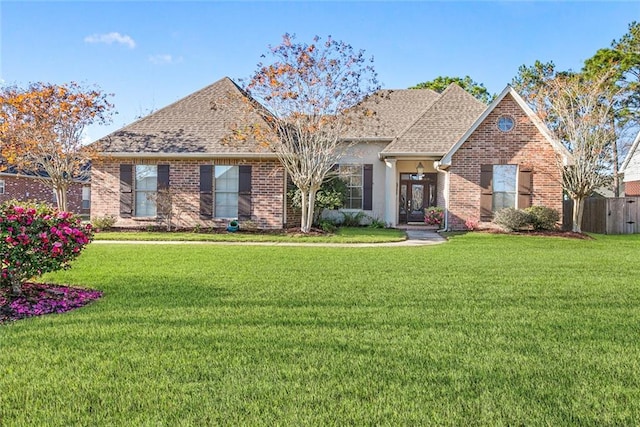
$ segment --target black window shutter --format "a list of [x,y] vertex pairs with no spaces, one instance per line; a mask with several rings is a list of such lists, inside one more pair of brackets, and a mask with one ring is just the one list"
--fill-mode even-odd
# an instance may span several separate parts
[[249,165],[241,165],[239,168],[239,183],[238,206],[238,219],[247,220],[251,220],[251,171],[252,167]]
[[364,164],[363,167],[363,210],[372,210],[372,198],[373,176],[373,164]]
[[170,184],[169,173],[170,168],[169,165],[157,165],[157,186],[158,190],[163,189],[168,189]]
[[211,219],[213,216],[213,165],[200,165],[200,217],[204,219]]
[[481,188],[480,205],[480,221],[491,221],[493,217],[493,206],[492,187],[493,169],[493,165],[481,165],[481,169],[480,184]]
[[120,216],[123,218],[128,218],[132,217],[133,211],[133,193],[132,189],[133,179],[133,165],[129,164],[120,164],[120,188],[119,192],[120,196]]
[[517,206],[520,210],[531,206],[532,184],[532,168],[529,166],[520,166],[518,174],[518,204]]

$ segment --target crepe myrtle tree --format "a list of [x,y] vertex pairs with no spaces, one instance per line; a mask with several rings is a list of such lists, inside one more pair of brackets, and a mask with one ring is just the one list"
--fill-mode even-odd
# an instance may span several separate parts
[[112,105],[107,101],[107,95],[97,89],[84,87],[74,82],[61,85],[41,82],[31,84],[25,88],[14,86],[0,88],[0,160],[4,160],[0,165],[0,170],[8,165],[16,167],[19,171],[30,174],[41,181],[55,192],[58,208],[62,211],[67,211],[67,190],[74,181],[88,178],[90,173],[89,165],[93,152],[83,144],[83,134],[86,127],[94,123],[105,124],[110,121]]
[[277,155],[293,184],[299,189],[301,197],[301,230],[304,234],[310,231],[314,217],[316,194],[327,176],[349,146],[344,139],[346,129],[370,113],[359,105],[362,100],[379,89],[376,72],[373,66],[373,58],[367,58],[363,50],[355,50],[350,44],[328,37],[324,40],[317,36],[309,43],[297,42],[294,35],[285,34],[280,45],[272,46],[264,57],[270,60],[266,63],[259,63],[251,77],[243,83],[245,91],[265,108],[256,109],[266,125],[251,125],[252,136]]
[[611,70],[605,70],[599,75],[587,75],[580,73],[564,73],[546,81],[540,90],[544,107],[536,112],[547,124],[548,128],[555,134],[556,139],[562,142],[572,156],[568,164],[558,161],[562,174],[562,187],[573,201],[572,231],[581,233],[581,227],[584,204],[584,200],[592,194],[594,190],[611,183],[611,171],[610,164],[612,144],[616,137],[614,127],[610,119],[615,98],[620,90],[609,84]]

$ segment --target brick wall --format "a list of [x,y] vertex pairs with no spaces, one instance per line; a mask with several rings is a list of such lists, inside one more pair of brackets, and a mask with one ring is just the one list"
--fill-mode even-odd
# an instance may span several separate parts
[[[453,156],[450,169],[450,189],[449,226],[453,229],[463,229],[466,219],[480,222],[480,165],[485,164],[514,164],[533,167],[533,193],[531,197],[531,205],[543,205],[562,212],[562,191],[556,151],[538,130],[511,96],[507,95]],[[498,118],[503,115],[509,115],[515,119],[515,126],[510,132],[501,132],[496,125]]]
[[640,181],[631,181],[629,182],[625,182],[624,185],[624,190],[625,196],[629,197],[632,196],[640,196]]
[[228,221],[219,219],[200,219],[199,181],[200,165],[252,165],[251,178],[252,187],[251,204],[251,225],[263,229],[278,229],[283,227],[283,209],[284,197],[283,190],[284,170],[277,161],[258,161],[240,162],[229,159],[203,160],[158,160],[154,159],[144,160],[128,160],[116,161],[111,159],[95,161],[92,166],[92,217],[101,217],[112,214],[118,218],[116,226],[123,227],[146,227],[157,223],[152,219],[120,218],[120,184],[119,173],[120,164],[168,164],[170,185],[173,192],[173,202],[174,224],[180,227],[226,227]]
[[[0,181],[4,181],[5,190],[4,194],[0,194],[0,203],[10,200],[29,201],[34,201],[55,205],[52,188],[46,185],[42,180],[23,176],[8,174],[1,174]],[[75,183],[69,189],[67,195],[67,207],[69,211],[79,214],[88,215],[90,210],[82,210],[82,190],[83,184]]]

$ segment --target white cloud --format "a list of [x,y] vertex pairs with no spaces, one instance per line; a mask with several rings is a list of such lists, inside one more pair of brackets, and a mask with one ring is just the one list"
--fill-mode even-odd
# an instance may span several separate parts
[[94,34],[90,36],[85,37],[84,40],[87,43],[102,43],[109,44],[116,43],[125,45],[132,49],[135,48],[136,44],[134,40],[130,36],[121,34],[117,32],[110,32],[112,33],[100,34]]
[[168,54],[157,54],[155,55],[150,55],[148,58],[151,63],[159,65],[166,64],[174,64],[182,62],[182,56],[174,58],[172,55]]

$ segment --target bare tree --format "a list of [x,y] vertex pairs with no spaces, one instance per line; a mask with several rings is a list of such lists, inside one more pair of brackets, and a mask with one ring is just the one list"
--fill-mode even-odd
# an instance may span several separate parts
[[581,229],[584,201],[598,188],[608,184],[611,180],[610,165],[612,143],[616,137],[610,118],[613,100],[617,95],[616,89],[609,84],[610,72],[606,71],[597,76],[580,74],[565,73],[545,81],[542,86],[540,95],[544,101],[540,103],[537,113],[546,123],[557,139],[562,142],[572,155],[571,163],[567,166],[559,157],[559,166],[562,171],[562,187],[573,201],[572,230],[581,233]]
[[301,205],[302,212],[301,231],[305,233],[310,231],[312,225],[316,194],[326,177],[348,147],[343,138],[348,126],[367,112],[358,110],[358,104],[368,95],[378,89],[377,75],[372,65],[373,60],[365,58],[363,50],[356,51],[348,44],[328,38],[323,42],[316,36],[311,44],[294,42],[295,36],[284,34],[282,44],[270,48],[269,54],[274,60],[268,65],[260,64],[245,86],[247,92],[265,107],[256,109],[268,126],[254,125],[251,130],[254,136],[277,155],[295,186],[300,190],[302,198]]

